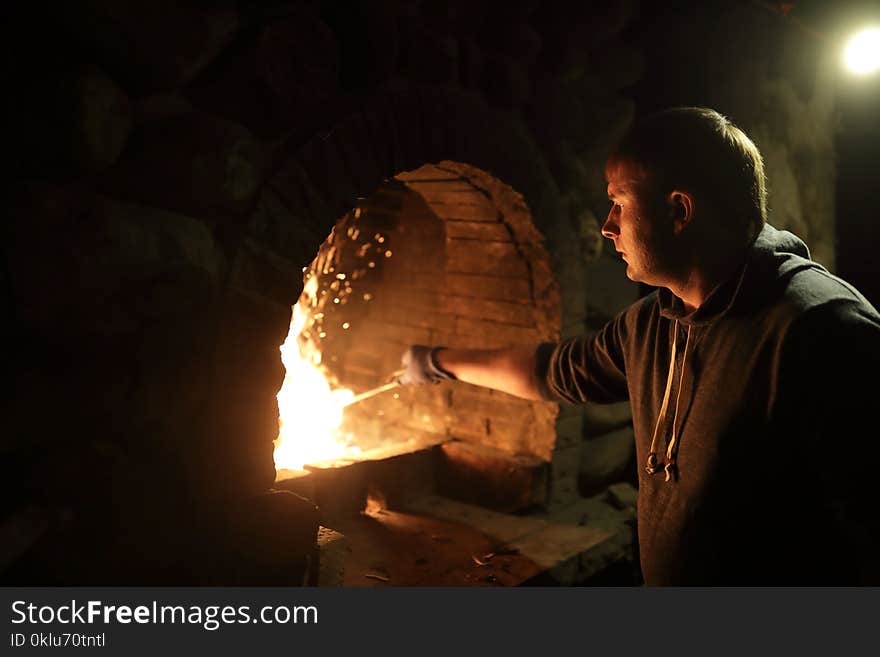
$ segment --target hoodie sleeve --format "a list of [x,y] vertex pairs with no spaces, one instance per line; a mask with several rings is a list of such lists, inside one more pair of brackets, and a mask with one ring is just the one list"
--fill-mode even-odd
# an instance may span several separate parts
[[623,401],[629,399],[623,346],[626,330],[626,310],[593,335],[570,338],[558,344],[545,343],[538,347],[536,362],[536,376],[539,388],[546,400],[562,401],[574,404],[586,402],[609,403]]
[[830,525],[821,530],[832,535],[842,551],[851,558],[859,584],[880,585],[880,515],[877,510],[880,493],[876,480],[876,470],[880,461],[880,442],[876,425],[877,378],[880,373],[880,318],[861,304],[833,303],[809,311],[792,329],[783,367],[800,376],[787,378],[790,389],[786,396],[800,403],[789,405],[802,443],[795,457],[809,456],[814,476],[809,478],[818,486],[819,517],[828,519]]

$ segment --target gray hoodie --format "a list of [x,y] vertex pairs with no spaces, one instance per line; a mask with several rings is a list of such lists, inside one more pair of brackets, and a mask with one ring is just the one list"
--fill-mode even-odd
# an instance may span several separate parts
[[765,226],[755,241],[740,272],[714,290],[700,308],[687,315],[680,300],[663,288],[626,309],[596,334],[538,348],[538,376],[546,398],[572,403],[631,400],[639,471],[638,531],[642,570],[646,584],[773,584],[880,583],[877,503],[880,499],[872,471],[880,464],[880,435],[873,422],[880,365],[880,316],[858,291],[810,259],[806,245],[793,234]]

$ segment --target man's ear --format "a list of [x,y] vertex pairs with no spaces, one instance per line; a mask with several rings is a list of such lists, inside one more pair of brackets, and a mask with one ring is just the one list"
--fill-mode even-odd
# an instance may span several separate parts
[[673,222],[674,234],[679,234],[689,225],[693,219],[695,210],[693,195],[689,192],[679,189],[671,191],[668,197],[668,201]]

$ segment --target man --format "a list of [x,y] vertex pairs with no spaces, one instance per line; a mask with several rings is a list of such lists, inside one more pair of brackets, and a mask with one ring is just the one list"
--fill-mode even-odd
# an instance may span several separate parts
[[605,403],[631,400],[639,471],[638,527],[642,570],[646,584],[829,584],[880,583],[877,489],[870,479],[880,460],[880,437],[870,420],[880,368],[880,316],[858,291],[811,260],[803,241],[766,224],[766,188],[761,154],[745,134],[717,112],[700,108],[679,108],[659,113],[635,125],[608,161],[606,171],[611,209],[601,231],[625,260],[627,277],[659,288],[619,314],[594,336],[570,339],[558,344],[494,350],[466,350],[412,346],[404,355],[403,383],[437,382],[452,378],[531,399]]

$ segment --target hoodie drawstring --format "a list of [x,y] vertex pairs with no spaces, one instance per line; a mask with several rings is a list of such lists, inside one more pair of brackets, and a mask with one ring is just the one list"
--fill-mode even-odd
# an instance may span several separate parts
[[657,472],[658,468],[656,453],[656,445],[659,428],[662,420],[666,413],[674,375],[674,368],[676,353],[678,330],[678,322],[676,319],[673,336],[672,353],[664,396],[655,426],[645,470],[649,474],[653,474]]
[[[656,453],[657,439],[661,423],[667,414],[672,385],[674,377],[678,330],[679,323],[675,320],[672,349],[666,386],[662,403],[655,426],[645,470],[650,474],[655,474],[659,469]],[[676,445],[678,440],[677,425],[677,419],[682,389],[686,362],[691,334],[691,326],[688,326],[686,342],[682,362],[682,366],[672,422],[672,434],[667,446],[664,464],[665,478],[667,482],[676,475],[677,455]]]

